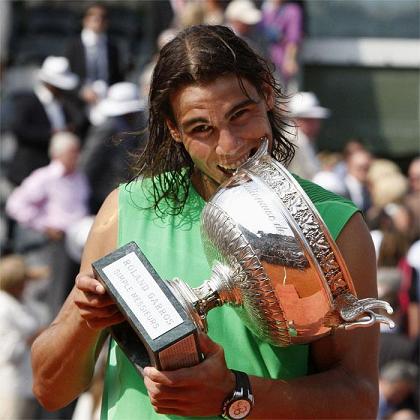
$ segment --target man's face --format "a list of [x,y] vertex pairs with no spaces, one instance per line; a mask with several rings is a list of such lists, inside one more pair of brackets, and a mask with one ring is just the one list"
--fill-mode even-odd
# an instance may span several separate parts
[[74,144],[75,145],[70,146],[58,156],[58,160],[60,160],[63,165],[64,165],[66,173],[73,173],[76,169],[78,161],[80,154],[80,148],[78,145]]
[[368,173],[372,163],[372,159],[370,154],[364,151],[359,151],[352,154],[349,159],[347,164],[348,168],[348,172],[352,175],[359,181],[363,183],[367,182]]
[[83,27],[91,30],[96,33],[101,33],[106,31],[107,27],[107,23],[108,23],[106,10],[101,7],[95,7],[88,8],[88,10],[83,20]]
[[242,80],[248,96],[242,91],[237,78],[233,75],[219,77],[214,81],[206,84],[192,85],[187,86],[174,93],[171,97],[171,104],[176,123],[167,120],[168,126],[175,141],[182,142],[198,170],[217,185],[228,179],[236,169],[243,163],[256,151],[260,144],[260,139],[265,136],[272,142],[272,132],[267,113],[274,105],[274,99],[272,89],[267,86],[263,92],[258,92],[252,84],[246,80]]
[[314,141],[318,136],[321,128],[322,120],[317,118],[298,118],[297,121],[297,125],[309,139]]

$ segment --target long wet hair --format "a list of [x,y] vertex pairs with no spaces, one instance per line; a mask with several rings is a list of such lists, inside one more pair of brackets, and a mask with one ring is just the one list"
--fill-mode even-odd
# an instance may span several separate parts
[[265,85],[270,86],[273,90],[276,103],[273,110],[267,112],[273,135],[272,157],[286,165],[294,156],[294,146],[285,136],[287,124],[283,114],[285,97],[273,76],[269,63],[261,57],[243,40],[237,36],[228,27],[216,25],[196,25],[184,30],[162,48],[152,78],[149,96],[148,140],[144,149],[136,158],[134,169],[134,178],[143,177],[152,178],[152,187],[153,207],[157,213],[180,214],[188,197],[194,165],[183,144],[174,141],[164,120],[168,119],[176,123],[170,101],[171,94],[183,87],[192,84],[210,82],[223,75],[236,75],[240,84],[247,95],[242,83],[245,78],[255,87],[257,92],[262,92]]

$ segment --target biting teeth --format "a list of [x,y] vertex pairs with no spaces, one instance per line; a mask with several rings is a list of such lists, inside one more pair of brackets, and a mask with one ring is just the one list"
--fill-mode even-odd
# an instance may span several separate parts
[[232,163],[226,164],[219,163],[219,166],[224,169],[231,170],[236,169],[244,163],[246,162],[249,156],[249,154],[245,155],[243,157]]

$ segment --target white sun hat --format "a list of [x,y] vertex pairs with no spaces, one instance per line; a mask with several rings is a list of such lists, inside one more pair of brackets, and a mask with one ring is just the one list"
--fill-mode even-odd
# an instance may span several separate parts
[[38,75],[39,80],[49,84],[63,90],[72,90],[78,85],[79,81],[79,77],[75,73],[71,72],[69,62],[67,58],[63,57],[53,56],[48,56],[44,61]]
[[320,106],[317,96],[312,92],[299,92],[293,96],[289,104],[289,109],[291,116],[301,118],[311,118],[324,119],[330,117],[330,110],[321,106]]
[[143,111],[145,108],[145,102],[140,96],[139,88],[136,84],[129,82],[120,82],[111,86],[108,90],[106,98],[99,105],[101,113],[106,116],[118,116]]
[[258,23],[262,18],[262,12],[256,7],[252,1],[248,0],[234,0],[230,2],[225,11],[225,16],[227,20],[232,21],[238,21],[250,25],[254,25]]

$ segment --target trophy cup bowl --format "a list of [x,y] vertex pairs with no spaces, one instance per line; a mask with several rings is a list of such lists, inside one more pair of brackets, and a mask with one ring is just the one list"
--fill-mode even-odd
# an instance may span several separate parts
[[212,277],[199,288],[192,289],[178,279],[170,280],[170,287],[201,329],[206,330],[205,315],[211,308],[225,304],[232,305],[248,328],[259,338],[276,346],[309,343],[329,333],[336,328],[350,329],[370,326],[377,322],[383,322],[393,327],[394,323],[384,315],[375,313],[373,309],[384,309],[389,315],[393,310],[387,302],[371,298],[358,300],[349,272],[342,256],[317,210],[293,176],[278,162],[267,153],[268,140],[263,139],[262,144],[254,156],[241,166],[231,178],[219,188],[203,210],[201,222],[201,233],[206,256],[213,269]]
[[338,248],[314,205],[291,174],[267,153],[268,139],[263,139],[257,152],[222,185],[204,207],[201,219],[201,233],[205,253],[212,270],[211,276],[200,287],[192,288],[180,279],[162,280],[135,243],[129,243],[93,264],[94,271],[125,315],[128,323],[112,327],[113,336],[137,368],[151,364],[161,369],[173,369],[199,363],[202,357],[197,340],[197,330],[207,331],[206,314],[212,309],[225,304],[232,305],[244,323],[257,337],[275,346],[310,343],[338,328],[350,329],[370,326],[378,322],[387,323],[391,328],[395,325],[384,313],[392,314],[392,307],[386,302],[372,298],[358,299],[349,272]]

